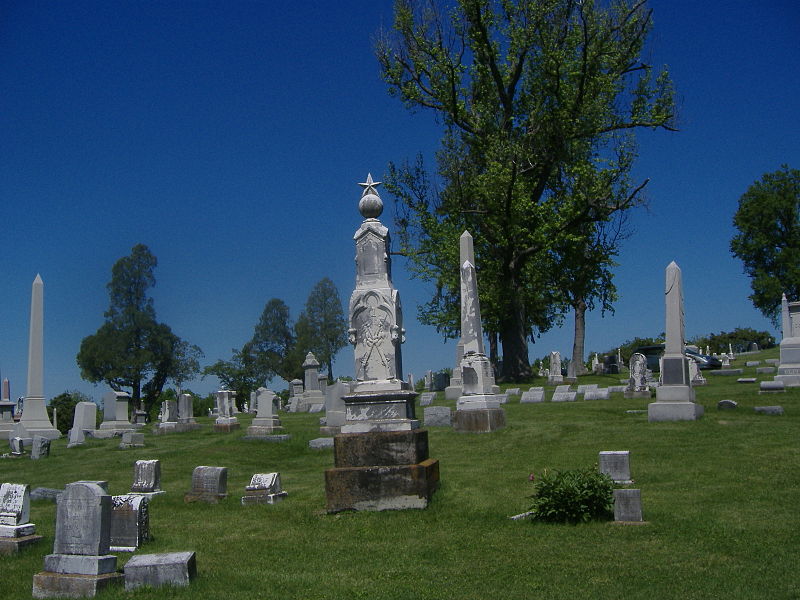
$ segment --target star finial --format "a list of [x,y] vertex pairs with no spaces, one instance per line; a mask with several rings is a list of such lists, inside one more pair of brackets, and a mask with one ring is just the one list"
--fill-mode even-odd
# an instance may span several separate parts
[[378,194],[375,188],[383,182],[374,182],[372,178],[371,173],[368,174],[366,182],[357,184],[365,188],[362,192],[362,196],[369,194],[373,194],[378,195]]

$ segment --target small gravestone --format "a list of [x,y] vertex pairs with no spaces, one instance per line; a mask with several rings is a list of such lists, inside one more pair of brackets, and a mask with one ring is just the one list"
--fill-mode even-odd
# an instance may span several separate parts
[[782,406],[761,406],[753,408],[756,413],[777,416],[784,415],[784,410]]
[[765,359],[764,363],[772,365],[776,365],[776,366],[780,364],[780,359],[776,359],[773,358],[769,359]]
[[131,431],[125,431],[122,435],[121,441],[119,445],[119,449],[126,449],[143,447],[145,446],[144,439],[144,434]]
[[433,406],[424,408],[424,425],[427,427],[450,427],[452,423],[451,411],[450,407],[444,406]]
[[308,442],[308,447],[312,449],[325,449],[334,447],[334,437],[322,437],[313,439]]
[[41,540],[43,536],[35,535],[35,524],[29,522],[30,518],[30,490],[28,484],[3,483],[0,487],[0,555],[6,555],[15,554],[25,547],[32,545]]
[[68,597],[94,597],[99,590],[114,584],[121,584],[125,576],[116,572],[116,556],[108,554],[110,547],[110,533],[112,502],[111,498],[101,486],[91,482],[76,482],[67,485],[57,505],[55,538],[53,554],[44,557],[44,571],[33,576],[33,598]]
[[754,383],[758,380],[755,378],[738,378],[736,383]]
[[536,403],[543,402],[545,393],[543,388],[536,389],[532,388],[530,390],[523,392],[520,399],[520,403]]
[[552,402],[571,402],[576,400],[577,392],[574,391],[570,392],[571,391],[559,392],[557,391],[553,393]]
[[143,542],[150,540],[149,524],[148,497],[136,494],[128,494],[126,495],[112,496],[112,506],[110,536],[110,549],[114,551],[135,552]]
[[9,440],[10,447],[12,456],[20,457],[20,456],[24,455],[24,439],[20,437],[11,437]]
[[729,399],[722,399],[717,404],[717,408],[720,410],[731,410],[737,408],[737,402]]
[[97,405],[93,402],[78,402],[75,406],[75,408],[72,428],[81,430],[85,433],[96,429],[97,410]]
[[508,395],[507,393],[504,393],[500,394],[495,394],[495,397],[497,401],[501,404],[503,404],[507,403],[508,399]]
[[645,398],[650,399],[651,393],[647,379],[647,359],[642,353],[635,353],[630,357],[629,366],[630,377],[628,381],[628,385],[623,392],[626,399]]
[[139,460],[134,463],[134,478],[130,493],[150,497],[165,493],[160,487],[160,461],[156,459],[151,460]]
[[743,369],[739,368],[730,368],[728,369],[720,369],[709,371],[710,374],[716,376],[734,376],[743,374]]
[[565,393],[570,391],[570,385],[559,385],[555,387],[554,393]]
[[774,380],[772,381],[764,381],[760,382],[759,393],[785,393],[785,385],[784,381],[780,380]]
[[192,476],[192,489],[184,495],[184,502],[197,502],[216,503],[227,496],[227,468],[223,467],[203,466],[199,466],[194,469]]
[[643,522],[641,502],[641,495],[639,489],[613,489],[614,503],[614,519],[618,522]]
[[274,504],[285,499],[288,493],[282,490],[280,476],[276,471],[272,473],[256,474],[252,476],[250,484],[245,489],[245,494],[241,499],[242,505],[263,504]]
[[12,428],[9,432],[8,439],[19,438],[22,440],[22,444],[25,448],[29,448],[33,441],[33,436],[27,429],[22,422],[17,422]]
[[508,396],[514,395],[519,396],[520,394],[520,388],[516,387],[518,388],[508,388],[505,392]]
[[756,374],[771,374],[775,373],[775,367],[771,366],[767,367],[760,367],[756,368]]
[[615,385],[613,386],[608,386],[609,393],[624,393],[627,387],[628,386],[622,385]]
[[599,454],[599,472],[610,476],[613,481],[618,484],[629,484],[633,483],[630,474],[630,470],[629,451],[601,451]]
[[584,394],[584,399],[588,401],[591,400],[607,400],[611,397],[608,388],[594,388],[592,389],[587,389]]
[[419,405],[422,407],[431,405],[436,393],[428,392],[421,394],[420,401]]
[[68,440],[67,448],[72,448],[81,445],[85,444],[85,433],[81,428],[73,426],[69,433]]
[[50,447],[50,439],[42,436],[37,435],[33,437],[33,442],[31,446],[31,459],[39,459],[49,457]]
[[191,579],[196,578],[196,559],[195,552],[172,552],[174,553],[144,554],[133,556],[126,564],[124,568],[125,586],[126,591],[143,586],[147,586],[155,588],[163,585],[178,586],[188,586]]
[[758,367],[761,363],[761,361],[760,360],[757,360],[753,361],[746,361],[745,366],[748,367]]

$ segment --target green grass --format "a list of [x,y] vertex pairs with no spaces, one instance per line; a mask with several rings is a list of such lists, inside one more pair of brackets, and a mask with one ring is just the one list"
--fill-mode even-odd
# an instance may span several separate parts
[[[79,479],[108,479],[111,493],[125,493],[131,486],[133,461],[148,458],[161,459],[163,495],[151,503],[151,530],[156,539],[140,548],[139,553],[196,550],[199,578],[187,589],[103,592],[103,598],[386,598],[408,599],[611,598],[800,598],[798,527],[800,391],[758,396],[756,384],[736,384],[736,377],[708,377],[708,386],[696,388],[697,398],[707,414],[698,422],[648,423],[646,414],[626,414],[627,409],[646,409],[647,400],[626,400],[616,393],[607,401],[519,405],[516,396],[506,406],[508,427],[492,434],[466,435],[444,428],[429,429],[431,456],[440,460],[441,486],[425,511],[325,514],[324,470],[333,466],[332,450],[311,451],[306,442],[318,435],[318,415],[281,413],[282,422],[293,440],[282,444],[245,441],[242,432],[214,435],[206,418],[201,432],[146,437],[147,448],[118,450],[118,440],[89,440],[85,447],[67,450],[65,439],[54,442],[49,460],[0,460],[0,481],[28,482],[31,486],[59,487]],[[531,486],[527,474],[547,467],[565,469],[595,464],[600,450],[630,450],[632,475],[641,491],[646,526],[536,524],[507,518],[528,509]],[[32,518],[44,542],[17,556],[0,558],[0,588],[7,597],[29,598],[33,575],[42,569],[44,555],[52,551],[55,504],[37,500],[32,507]],[[194,465],[228,466],[228,498],[218,505],[183,504]],[[242,507],[239,500],[253,472],[279,471],[289,498],[279,505]],[[784,405],[785,417],[755,415],[753,405]],[[618,384],[619,377],[586,376],[579,383]],[[736,411],[717,411],[716,403],[726,397],[740,403]],[[774,350],[761,353],[757,358],[778,356]],[[119,553],[119,568],[131,555]]]

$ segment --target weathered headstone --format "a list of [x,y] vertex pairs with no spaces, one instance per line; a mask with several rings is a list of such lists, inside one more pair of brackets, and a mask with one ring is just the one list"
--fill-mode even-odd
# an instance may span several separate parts
[[760,365],[762,361],[758,360],[753,360],[755,361],[746,361],[745,366],[748,367],[756,367]]
[[165,585],[176,586],[188,586],[191,580],[196,577],[196,557],[195,552],[174,552],[170,553],[148,554],[135,555],[127,562],[124,568],[125,586],[126,592],[142,586],[147,586],[155,588]]
[[425,427],[450,427],[452,424],[451,407],[443,406],[431,406],[425,408],[423,416]]
[[33,598],[63,597],[93,597],[101,589],[113,584],[121,584],[124,576],[116,572],[116,556],[109,554],[112,501],[106,490],[96,483],[88,482],[76,482],[67,485],[57,505],[55,541],[53,553],[44,557],[44,571],[33,576]]
[[421,395],[420,400],[420,406],[422,407],[431,405],[436,393],[431,392],[426,392]]
[[281,483],[280,474],[276,472],[270,473],[254,474],[251,479],[250,483],[245,489],[245,495],[242,496],[241,501],[242,505],[263,504],[274,504],[285,499],[288,493],[282,490]]
[[160,462],[157,458],[150,460],[137,460],[134,465],[134,472],[133,483],[130,492],[132,494],[142,495],[150,498],[156,495],[165,493],[160,486],[160,479],[161,475]]
[[739,378],[737,379],[737,383],[754,383],[758,380],[756,378],[748,377],[742,377],[744,378]]
[[0,555],[14,554],[26,547],[34,544],[41,540],[43,536],[35,535],[35,524],[30,523],[30,487],[26,484],[3,483],[0,487]]
[[561,391],[555,390],[550,401],[555,402],[571,402],[576,400],[577,395],[577,391]]
[[718,410],[731,410],[737,408],[737,402],[730,399],[723,399],[718,402],[717,405]]
[[765,359],[764,362],[771,365],[776,366],[780,364],[780,359]]
[[85,436],[84,432],[81,428],[73,426],[69,433],[67,448],[70,448],[85,444]]
[[688,360],[684,353],[685,341],[684,306],[681,270],[674,261],[666,269],[665,299],[666,319],[665,352],[662,360],[661,383],[656,389],[656,402],[648,404],[648,420],[652,422],[694,420],[702,416],[704,410],[701,405],[694,403],[695,395],[689,375]]
[[761,381],[759,388],[759,393],[785,393],[785,384],[784,380],[780,380],[776,379],[772,381]]
[[223,467],[203,466],[199,466],[194,469],[192,476],[192,489],[184,495],[184,502],[197,502],[216,503],[227,496],[227,468]]
[[333,448],[334,446],[334,437],[319,437],[321,438],[316,438],[309,441],[308,447],[315,450]]
[[9,439],[9,443],[11,451],[12,456],[22,456],[24,453],[24,438],[14,436]]
[[689,368],[689,374],[691,382],[693,387],[698,386],[706,385],[707,381],[700,370],[698,364],[693,360],[689,360],[688,364]]
[[[317,405],[323,405],[325,400],[324,391],[320,386],[320,377],[319,370],[320,364],[312,352],[308,352],[302,365],[304,372],[304,388],[301,394],[298,394],[299,401],[296,410],[298,412],[310,412],[311,408]],[[319,413],[319,410],[314,411]]]
[[351,389],[349,383],[338,380],[326,387],[325,394],[325,425],[320,427],[320,434],[330,436],[341,433],[341,427],[345,424],[346,416],[346,407],[344,399],[345,395],[350,393]]
[[630,451],[601,451],[599,454],[599,472],[606,474],[617,484],[629,484],[633,483],[630,473]]
[[613,489],[614,503],[614,519],[618,522],[643,522],[641,502],[641,494],[639,489]]
[[219,416],[217,417],[213,428],[215,432],[222,432],[227,433],[239,429],[240,425],[238,419],[234,414],[235,398],[236,392],[228,390],[219,390],[216,394],[216,402]]
[[95,435],[99,437],[113,436],[117,431],[121,436],[121,433],[127,430],[135,430],[136,426],[129,421],[128,413],[130,401],[130,397],[126,392],[110,390],[103,395],[103,415],[104,419]]
[[72,429],[81,429],[84,434],[88,432],[93,432],[97,427],[97,405],[93,402],[78,402],[75,407]]
[[545,392],[543,387],[531,387],[528,391],[524,391],[520,399],[520,403],[535,403],[544,402]]
[[564,381],[561,372],[561,357],[559,351],[554,351],[550,353],[550,363],[548,380],[548,384],[559,384]]
[[758,406],[753,408],[756,413],[777,416],[784,415],[784,410],[782,406]]
[[261,386],[256,392],[258,409],[257,415],[253,420],[247,430],[245,438],[257,439],[266,437],[283,430],[279,417],[273,413],[274,405],[273,401],[275,393]]
[[131,431],[125,431],[122,436],[119,446],[120,449],[124,449],[144,447],[145,445],[144,438],[144,434]]
[[771,374],[775,373],[775,367],[770,366],[768,367],[760,367],[756,368],[756,374]]
[[150,540],[148,497],[137,494],[112,496],[112,504],[110,534],[110,547],[111,551],[132,552],[137,550],[143,542]]
[[651,393],[647,379],[647,359],[642,353],[633,353],[630,358],[629,368],[630,376],[628,385],[624,392],[624,398],[651,398]]
[[603,388],[595,387],[597,388],[587,389],[584,394],[584,399],[588,401],[589,400],[608,400],[610,397],[610,392],[609,388]]
[[31,459],[39,459],[49,457],[50,449],[50,439],[39,435],[35,435],[31,447]]

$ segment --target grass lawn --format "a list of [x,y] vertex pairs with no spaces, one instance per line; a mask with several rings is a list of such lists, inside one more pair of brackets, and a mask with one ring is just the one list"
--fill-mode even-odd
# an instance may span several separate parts
[[[86,446],[67,450],[65,438],[52,443],[51,457],[43,460],[0,460],[0,480],[58,488],[78,479],[108,480],[111,494],[128,492],[136,459],[160,459],[164,494],[154,499],[150,508],[151,533],[156,537],[137,552],[197,551],[198,577],[189,588],[103,592],[102,598],[266,598],[295,599],[340,598],[399,599],[658,598],[800,598],[800,518],[797,511],[800,498],[800,389],[772,395],[758,395],[757,384],[736,384],[736,377],[707,376],[708,386],[696,388],[697,401],[705,407],[705,416],[697,422],[648,423],[646,413],[627,414],[628,409],[646,409],[648,400],[626,400],[614,393],[611,400],[520,405],[516,396],[506,406],[508,427],[492,434],[459,434],[447,428],[429,429],[431,456],[440,460],[441,486],[426,511],[325,514],[324,470],[333,466],[332,450],[308,450],[307,442],[318,435],[318,414],[280,414],[291,441],[279,444],[243,440],[250,416],[240,416],[241,432],[214,435],[207,417],[202,431],[161,436],[145,435],[146,448],[119,450],[118,440],[88,440]],[[646,526],[621,526],[600,522],[574,526],[512,521],[507,517],[527,510],[531,491],[528,474],[548,468],[566,469],[594,465],[601,450],[630,450],[632,476],[641,492]],[[42,570],[44,555],[52,551],[56,505],[45,500],[32,503],[32,519],[44,541],[19,555],[0,558],[0,588],[6,598],[30,598],[33,574]],[[228,497],[218,505],[184,504],[182,495],[189,489],[192,470],[197,465],[228,466]],[[289,498],[274,506],[241,506],[240,498],[253,472],[279,471]],[[785,416],[757,415],[753,406],[782,404]],[[579,383],[620,384],[617,376],[586,376]],[[735,360],[735,368],[750,360],[778,356],[775,349]],[[718,411],[715,404],[725,397],[740,403],[734,411]],[[118,553],[120,570],[131,555]],[[755,368],[745,368],[744,376],[755,376]],[[446,404],[441,393],[433,404]]]

